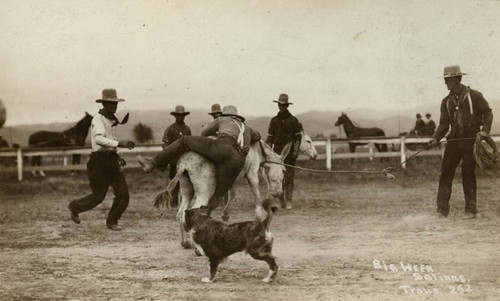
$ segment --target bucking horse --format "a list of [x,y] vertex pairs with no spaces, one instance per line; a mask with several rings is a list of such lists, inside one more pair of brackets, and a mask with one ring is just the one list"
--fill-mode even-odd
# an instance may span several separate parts
[[[171,192],[179,182],[181,199],[176,218],[179,223],[181,234],[181,245],[185,248],[192,248],[191,241],[186,238],[186,233],[184,229],[185,217],[185,210],[192,208],[197,208],[208,205],[209,201],[215,192],[216,182],[216,169],[215,164],[202,156],[194,152],[185,152],[179,159],[177,165],[177,173],[168,185],[166,190],[162,191],[155,199],[154,203],[155,207],[165,206],[169,207]],[[247,179],[255,198],[256,212],[257,217],[264,219],[267,214],[262,208],[259,181],[259,173],[263,174],[263,179],[267,182],[269,196],[278,197],[283,193],[282,186],[284,176],[285,168],[282,164],[291,149],[291,143],[287,144],[280,155],[275,153],[270,146],[260,140],[252,144],[246,157],[245,164],[236,181],[244,177]],[[229,200],[224,210],[223,217],[224,221],[228,219],[227,210]],[[230,199],[234,198],[235,192],[234,187],[229,191]]]

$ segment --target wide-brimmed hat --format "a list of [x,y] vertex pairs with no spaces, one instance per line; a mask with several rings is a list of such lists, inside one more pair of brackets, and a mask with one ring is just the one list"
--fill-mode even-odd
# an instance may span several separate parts
[[213,115],[218,113],[220,114],[222,113],[221,108],[219,104],[213,104],[211,108],[211,112],[207,114],[214,116]]
[[273,100],[273,102],[275,102],[279,104],[284,104],[289,105],[294,104],[289,102],[288,101],[288,95],[286,94],[280,94],[278,100]]
[[452,66],[448,66],[444,67],[443,76],[443,78],[447,78],[454,77],[458,76],[467,75],[467,73],[462,73],[460,67],[461,66],[455,65],[450,65]]
[[232,105],[228,105],[223,107],[221,116],[233,116],[237,117],[241,119],[241,121],[245,121],[245,118],[239,115],[238,115],[236,107]]
[[101,103],[105,101],[116,102],[122,102],[125,100],[123,99],[118,99],[117,97],[117,93],[115,89],[104,89],[102,92],[102,98],[96,100],[97,103]]
[[178,105],[175,107],[175,111],[170,113],[172,115],[186,115],[190,114],[190,112],[186,112],[184,106],[182,105]]

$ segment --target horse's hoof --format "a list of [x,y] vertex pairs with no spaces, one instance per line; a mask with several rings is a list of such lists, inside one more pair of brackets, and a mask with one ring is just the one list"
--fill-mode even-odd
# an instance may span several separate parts
[[202,256],[201,252],[197,249],[195,247],[195,254],[198,256]]
[[192,247],[191,243],[188,241],[183,241],[182,243],[181,241],[181,246],[186,249],[191,249]]

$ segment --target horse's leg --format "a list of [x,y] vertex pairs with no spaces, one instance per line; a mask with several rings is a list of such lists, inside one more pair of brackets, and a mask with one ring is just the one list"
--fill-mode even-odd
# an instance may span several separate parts
[[[81,155],[79,154],[73,154],[72,157],[72,165],[80,165],[81,161]],[[75,170],[71,170],[70,173],[70,175],[74,175],[78,172]]]
[[[270,186],[269,182],[270,182],[268,175],[266,173],[264,168],[259,168],[258,173],[259,175],[260,173],[262,180],[263,178],[263,183],[267,188],[267,196],[271,195],[270,194]],[[260,193],[260,190],[259,191]]]
[[[382,144],[378,143],[380,144],[375,144],[375,146],[378,152],[388,152],[388,148],[387,144]],[[389,160],[389,158],[387,157],[381,157],[380,160],[380,162],[388,162]]]
[[[40,162],[41,158],[40,156],[32,156],[31,159],[31,165],[32,167],[39,166],[40,166]],[[31,172],[34,177],[36,177],[37,173],[36,174],[36,170],[32,170],[32,172]]]
[[192,248],[192,244],[190,240],[186,238],[186,232],[184,228],[185,220],[185,210],[188,209],[194,195],[194,191],[193,186],[189,180],[186,176],[182,176],[179,182],[179,190],[181,198],[181,201],[176,217],[180,227],[181,237],[181,246],[187,249]]
[[[350,153],[355,153],[356,145],[352,143],[350,144],[349,145]],[[355,163],[354,162],[354,158],[351,158],[351,164]]]
[[228,211],[229,206],[231,202],[235,199],[236,193],[234,186],[230,188],[228,197],[227,198],[227,202],[223,210],[222,219],[222,220],[226,222],[228,221],[230,217]]
[[72,164],[75,165],[80,165],[81,161],[81,155],[79,154],[74,154],[72,160]]
[[254,172],[249,172],[246,177],[251,189],[253,194],[254,194],[255,212],[256,216],[261,220],[263,220],[266,218],[267,214],[263,208],[262,205],[262,201],[260,191],[259,181],[258,170]]

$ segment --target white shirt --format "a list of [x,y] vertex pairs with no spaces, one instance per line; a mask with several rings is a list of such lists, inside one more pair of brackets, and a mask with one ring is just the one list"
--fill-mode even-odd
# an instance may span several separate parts
[[92,152],[117,152],[118,142],[115,135],[116,127],[111,127],[114,121],[107,118],[100,114],[96,114],[92,120],[91,127],[91,131],[92,135],[91,138]]

